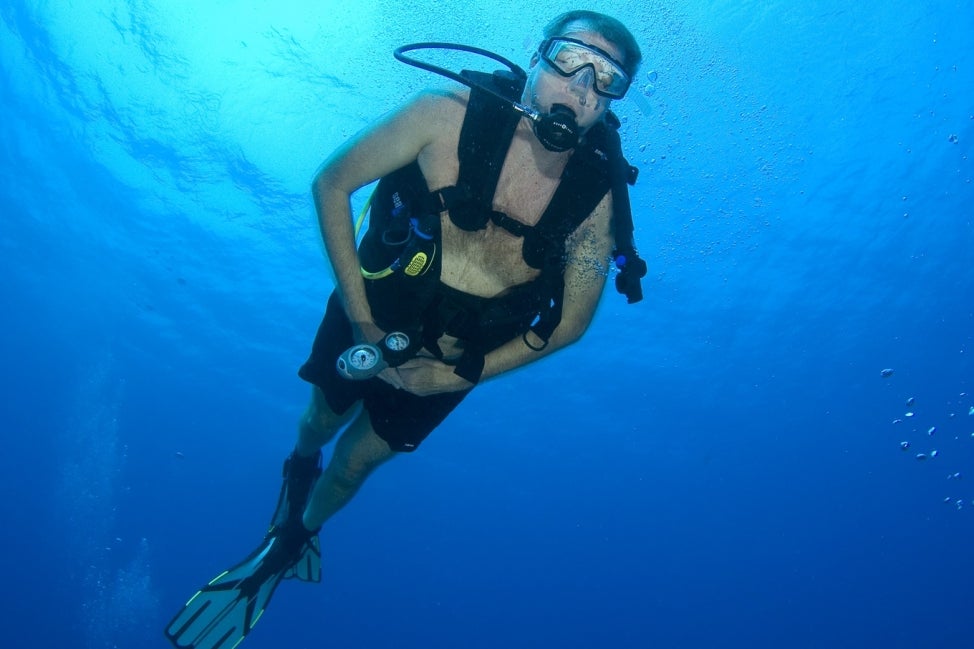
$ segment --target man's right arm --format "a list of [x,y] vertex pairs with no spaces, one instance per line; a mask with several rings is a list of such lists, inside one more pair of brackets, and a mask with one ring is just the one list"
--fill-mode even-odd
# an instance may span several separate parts
[[317,173],[312,185],[312,192],[327,256],[334,271],[338,290],[347,313],[358,335],[373,343],[382,333],[374,326],[357,255],[351,214],[350,197],[355,190],[415,160],[423,149],[434,141],[438,119],[446,109],[444,102],[450,101],[446,96],[428,92],[418,96],[400,109],[386,116],[346,143],[332,154]]

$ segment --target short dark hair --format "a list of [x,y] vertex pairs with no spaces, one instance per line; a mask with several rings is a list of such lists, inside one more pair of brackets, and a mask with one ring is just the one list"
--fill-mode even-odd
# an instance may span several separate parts
[[546,25],[543,31],[545,39],[564,35],[568,27],[574,23],[583,23],[592,31],[596,32],[620,48],[623,58],[622,63],[626,72],[634,78],[641,62],[642,56],[639,46],[630,31],[619,20],[602,13],[585,10],[574,10],[559,15]]

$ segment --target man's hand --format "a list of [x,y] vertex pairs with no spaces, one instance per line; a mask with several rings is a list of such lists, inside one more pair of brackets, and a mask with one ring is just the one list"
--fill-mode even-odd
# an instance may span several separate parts
[[434,358],[422,357],[416,357],[395,368],[387,368],[377,376],[396,388],[405,390],[418,396],[427,396],[435,394],[469,389],[473,387],[472,383],[454,374],[454,367]]
[[374,345],[379,345],[385,337],[387,333],[376,325],[372,320],[365,321],[356,321],[351,323],[354,340],[358,343],[366,343]]

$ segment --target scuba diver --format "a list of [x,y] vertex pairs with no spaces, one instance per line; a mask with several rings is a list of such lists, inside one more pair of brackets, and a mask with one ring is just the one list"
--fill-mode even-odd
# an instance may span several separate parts
[[[251,631],[282,579],[320,581],[320,526],[351,500],[371,472],[397,454],[413,452],[478,383],[539,360],[579,340],[591,322],[613,262],[616,288],[631,302],[639,301],[646,266],[635,250],[628,192],[637,172],[624,159],[610,102],[625,97],[642,57],[629,29],[613,18],[591,11],[572,11],[550,22],[526,72],[502,57],[466,46],[430,43],[399,47],[397,59],[457,80],[462,86],[423,92],[343,145],[324,162],[311,186],[320,227],[336,285],[300,376],[312,384],[312,401],[300,421],[297,445],[285,462],[280,497],[264,541],[250,556],[203,587],[170,622],[165,634],[178,648],[232,649]],[[464,49],[502,61],[509,70],[453,73],[418,61],[406,53],[427,48]],[[358,246],[349,198],[355,191],[379,179],[370,203],[369,225]],[[337,437],[331,457],[322,469],[322,447]]]

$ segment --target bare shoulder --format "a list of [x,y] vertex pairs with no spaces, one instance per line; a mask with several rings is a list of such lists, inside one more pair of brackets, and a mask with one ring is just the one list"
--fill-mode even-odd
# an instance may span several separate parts
[[434,90],[427,90],[417,94],[398,108],[385,115],[337,149],[321,168],[318,177],[350,191],[362,186],[433,151],[443,148],[442,141],[454,131],[458,133],[466,103],[465,93]]
[[422,122],[421,128],[426,131],[426,144],[418,157],[420,165],[430,188],[446,187],[456,183],[459,166],[457,158],[457,148],[469,98],[469,91],[459,89],[434,90],[426,91],[417,101],[415,108],[418,112],[417,120]]
[[434,138],[443,132],[444,127],[458,126],[462,123],[470,93],[462,89],[452,89],[434,88],[422,91],[414,96],[402,109],[402,115],[418,130],[431,134]]
[[422,102],[424,107],[443,115],[455,114],[463,115],[469,99],[469,89],[461,86],[454,86],[450,87],[429,88],[417,94],[415,101]]

